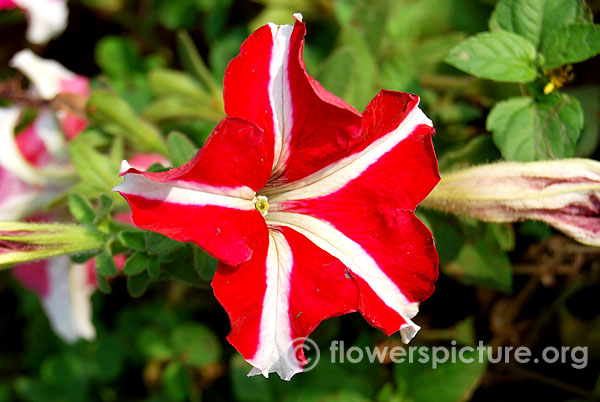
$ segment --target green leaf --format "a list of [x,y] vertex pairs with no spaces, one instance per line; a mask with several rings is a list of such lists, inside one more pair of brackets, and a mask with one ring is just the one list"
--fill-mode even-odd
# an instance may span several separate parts
[[111,292],[111,288],[110,284],[107,280],[100,272],[98,268],[98,260],[96,260],[96,280],[98,284],[98,287],[101,292],[105,294],[110,294]]
[[157,257],[153,257],[155,258],[150,258],[148,262],[148,267],[147,271],[148,273],[151,278],[155,278],[159,276],[161,267],[160,263],[160,259]]
[[143,111],[143,116],[150,121],[155,122],[161,122],[166,120],[190,118],[195,119],[199,119],[210,122],[218,122],[224,117],[224,113],[221,107],[217,108],[213,103],[207,102],[200,102],[191,98],[177,95],[170,95],[158,99],[149,104]]
[[178,1],[156,1],[156,12],[157,18],[161,25],[171,30],[182,28],[190,28],[198,23],[199,11],[194,0],[182,0]]
[[103,192],[110,192],[119,182],[118,172],[120,167],[108,157],[95,149],[101,138],[100,133],[93,131],[88,131],[83,133],[69,143],[69,153],[70,159],[82,181],[74,190],[83,189],[82,193],[87,196],[94,197]]
[[221,346],[215,334],[208,328],[203,325],[192,322],[179,324],[171,334],[171,342],[175,350],[180,356],[183,362],[193,367],[200,368],[213,364],[219,361],[221,353]]
[[506,254],[502,251],[493,235],[488,229],[484,236],[480,236],[472,243],[465,243],[460,250],[454,262],[444,266],[443,267],[444,272],[461,282],[468,285],[478,285],[505,292],[510,294],[512,287],[512,273],[510,260]]
[[544,96],[537,103],[531,98],[522,97],[509,99],[496,104],[488,116],[486,124],[487,129],[493,132],[494,140],[505,160],[529,161],[568,157],[572,156],[583,125],[583,113],[578,101],[570,96],[554,94],[549,96]]
[[184,367],[178,361],[173,361],[168,364],[164,370],[162,380],[164,392],[168,397],[170,401],[177,402],[187,400],[188,393],[189,381]]
[[169,156],[174,166],[180,166],[192,159],[197,154],[197,148],[194,143],[187,138],[184,134],[174,131],[169,134],[167,138],[167,147],[169,152]]
[[343,45],[330,55],[322,64],[317,75],[322,85],[360,110],[364,109],[369,100],[376,94],[375,78],[377,77],[377,65],[364,37],[358,30],[349,27],[343,32],[342,39]]
[[498,244],[502,250],[508,252],[512,251],[515,247],[516,243],[515,232],[513,226],[509,223],[487,223],[487,226],[490,232],[496,240]]
[[129,248],[138,251],[146,251],[145,240],[145,232],[140,231],[136,230],[123,230],[118,235],[119,241],[124,245]]
[[179,95],[192,98],[200,102],[206,102],[211,100],[210,96],[206,93],[201,85],[193,78],[188,74],[180,71],[162,68],[154,69],[148,73],[148,80],[153,93],[160,96]]
[[544,68],[550,69],[567,64],[580,62],[596,56],[600,53],[600,30],[599,25],[586,23],[576,23],[552,31],[541,50],[545,60]]
[[94,376],[104,382],[108,382],[117,380],[123,371],[124,365],[124,349],[118,339],[117,335],[104,335],[98,339],[99,344],[96,350],[94,351],[93,360],[88,363]]
[[275,395],[273,388],[273,383],[257,376],[248,377],[248,373],[252,367],[244,360],[242,356],[238,354],[234,354],[230,361],[230,371],[229,376],[234,397],[241,402],[274,402],[278,400]]
[[94,222],[96,214],[90,202],[85,198],[78,194],[74,193],[69,196],[69,209],[72,215],[81,223],[87,226],[95,227]]
[[141,355],[150,359],[162,361],[165,361],[173,358],[173,350],[169,344],[167,337],[162,334],[157,330],[151,327],[145,327],[140,329],[140,331],[137,335],[136,340],[136,345]]
[[534,65],[536,58],[536,50],[530,42],[515,34],[502,31],[479,33],[467,39],[452,49],[444,61],[459,69],[478,77],[503,82],[519,82],[523,83],[535,80],[536,72]]
[[582,108],[584,116],[584,126],[580,137],[578,141],[575,153],[575,157],[591,157],[594,153],[600,143],[600,116],[597,111],[600,110],[600,87],[587,85],[578,88],[569,90],[569,95],[574,96],[579,102]]
[[215,38],[215,39],[211,44],[209,51],[209,61],[215,76],[222,80],[224,76],[225,69],[230,61],[239,54],[241,45],[248,36],[247,30],[243,27],[234,27],[227,30],[221,35]]
[[131,275],[127,277],[127,288],[129,292],[132,297],[138,297],[142,296],[145,292],[147,288],[150,281],[149,275],[145,271],[135,275]]
[[131,40],[118,36],[104,36],[97,44],[95,50],[95,60],[106,75],[117,77],[127,75],[133,70],[138,69],[139,52]]
[[135,275],[145,271],[147,267],[149,262],[149,258],[145,254],[136,252],[127,259],[123,268],[123,273],[127,275]]
[[114,199],[110,196],[106,194],[101,194],[99,200],[99,205],[96,212],[96,215],[93,222],[94,224],[98,224],[103,221],[110,212],[114,205]]
[[113,257],[109,255],[106,251],[102,251],[96,258],[96,266],[97,272],[104,277],[108,277],[108,278],[116,276],[118,273],[118,271],[114,261]]
[[77,264],[82,264],[88,261],[99,253],[99,250],[95,250],[97,251],[86,252],[73,255],[70,256],[71,261]]
[[[403,391],[400,396],[400,400],[409,400],[415,402],[456,402],[468,400],[481,381],[486,369],[487,361],[479,362],[479,351],[465,351],[463,360],[440,362],[433,369],[433,360],[437,355],[441,359],[443,354],[434,354],[433,349],[428,350],[419,350],[419,358],[410,363],[398,364],[394,365],[394,375],[399,389]],[[467,359],[473,359],[470,364]]]
[[161,153],[166,155],[166,148],[160,132],[155,126],[140,118],[127,102],[115,94],[105,91],[93,91],[88,102],[88,107],[89,113],[92,118],[100,123],[108,124],[114,129],[110,131],[117,133],[138,146],[141,150]]
[[210,281],[212,280],[215,273],[218,265],[217,260],[210,256],[203,250],[196,246],[193,246],[194,265],[196,272],[203,280]]
[[490,30],[503,30],[515,33],[527,39],[538,49],[552,31],[554,31],[563,26],[573,23],[582,18],[584,14],[584,10],[580,1],[568,0],[499,0],[489,21],[489,26]]
[[145,243],[146,249],[149,254],[156,255],[163,255],[168,254],[174,251],[183,245],[183,243],[178,242],[167,237],[161,234],[154,232],[145,232]]
[[177,51],[182,63],[188,71],[196,76],[213,95],[220,95],[222,91],[221,87],[206,65],[203,59],[200,55],[190,35],[185,31],[182,30],[177,32]]
[[385,39],[384,31],[386,27],[386,21],[389,16],[390,4],[389,0],[372,0],[368,2],[359,2],[354,9],[353,21],[351,23],[354,27],[359,27],[363,33],[367,46],[372,50],[373,54],[377,54],[383,37]]

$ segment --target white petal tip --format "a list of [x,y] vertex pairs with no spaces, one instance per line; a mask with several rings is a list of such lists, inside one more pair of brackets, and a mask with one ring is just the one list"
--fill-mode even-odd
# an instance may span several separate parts
[[415,336],[421,328],[420,326],[411,322],[412,323],[407,323],[403,324],[400,328],[400,333],[402,341],[404,344],[408,344]]
[[303,15],[300,13],[294,13],[293,16],[297,21],[302,22],[303,20]]
[[266,378],[270,377],[268,371],[263,371],[260,369],[256,367],[253,367],[249,372],[247,375],[249,377],[258,375],[262,375]]
[[119,175],[121,176],[125,174],[128,170],[132,168],[132,166],[126,161],[128,160],[122,160],[120,167],[120,170]]

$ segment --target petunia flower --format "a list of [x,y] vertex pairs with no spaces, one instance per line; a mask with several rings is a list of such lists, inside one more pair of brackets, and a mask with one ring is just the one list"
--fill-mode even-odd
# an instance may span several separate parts
[[12,270],[14,277],[26,287],[38,295],[54,332],[65,341],[70,343],[82,338],[90,341],[95,338],[95,329],[91,321],[92,313],[90,297],[96,287],[95,278],[95,271],[91,270],[85,264],[73,264],[67,255],[53,258],[17,265]]
[[44,101],[54,101],[55,113],[62,129],[68,139],[73,139],[87,127],[88,123],[84,109],[90,94],[90,84],[88,78],[74,73],[56,61],[41,58],[28,49],[24,49],[14,55],[10,62],[11,67],[15,68],[27,77],[32,84],[32,90]]
[[21,131],[15,135],[14,131],[20,118],[21,110],[17,107],[0,108],[0,172],[0,220],[15,220],[23,218],[43,207],[66,189],[67,185],[71,182],[72,170],[66,163],[66,156],[64,140],[53,116],[47,111],[40,112],[36,119]]
[[22,9],[28,20],[29,25],[26,34],[27,39],[30,43],[41,45],[45,44],[51,39],[61,34],[66,27],[68,18],[68,9],[66,5],[66,0],[0,0],[0,10],[8,10],[16,8]]
[[145,173],[130,167],[125,160],[122,166],[123,183],[115,188],[130,203],[135,224],[142,228],[161,233],[176,240],[194,242],[220,261],[212,286],[216,296],[229,315],[232,329],[227,339],[254,368],[248,375],[276,373],[287,381],[305,365],[301,338],[310,334],[323,319],[358,311],[372,324],[388,334],[399,332],[406,343],[420,330],[413,320],[420,302],[432,293],[438,273],[438,259],[430,231],[414,216],[414,210],[440,179],[431,139],[433,132],[432,123],[418,107],[418,96],[383,90],[371,101],[362,115],[348,104],[327,91],[307,73],[302,59],[305,25],[297,13],[295,26],[269,24],[256,30],[242,45],[240,55],[231,61],[225,73],[224,88],[225,118],[216,128],[196,157],[182,167],[159,173]]

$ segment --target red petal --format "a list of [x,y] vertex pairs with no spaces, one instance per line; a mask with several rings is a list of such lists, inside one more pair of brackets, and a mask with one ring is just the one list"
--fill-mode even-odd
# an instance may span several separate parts
[[308,336],[321,321],[327,318],[355,311],[357,307],[358,291],[356,284],[346,273],[345,266],[336,259],[316,246],[304,236],[289,228],[274,228],[271,233],[269,251],[255,257],[250,261],[237,267],[220,265],[213,281],[215,295],[226,310],[230,318],[232,329],[227,340],[256,368],[250,373],[267,375],[276,371],[283,379],[288,379],[305,364],[302,343],[294,340]]
[[192,241],[223,262],[235,265],[248,260],[252,255],[253,250],[266,242],[267,229],[261,214],[255,209],[252,201],[255,191],[261,188],[268,179],[272,160],[272,144],[259,128],[243,120],[228,118],[219,125],[195,158],[187,164],[167,172],[155,173],[141,172],[132,168],[126,169],[124,182],[116,188],[128,201],[132,209],[134,222],[140,227],[161,233],[179,241]]
[[237,116],[251,121],[264,129],[266,134],[274,138],[275,155],[271,185],[292,182],[302,178],[345,156],[355,146],[364,140],[359,136],[360,114],[349,105],[326,90],[307,73],[302,58],[305,30],[305,24],[297,20],[294,27],[270,25],[260,28],[245,41],[241,48],[240,55],[231,61],[226,71],[224,86],[225,109],[228,116]]
[[311,184],[284,192],[273,194],[270,198],[272,212],[267,216],[267,223],[287,225],[296,228],[322,248],[341,260],[358,280],[361,291],[361,311],[371,322],[389,334],[407,326],[418,328],[408,321],[416,314],[418,303],[430,295],[438,273],[437,268],[438,261],[431,234],[413,214],[415,207],[429,192],[439,180],[436,160],[431,141],[432,126],[417,107],[410,95],[385,92],[374,99],[367,109],[363,126],[364,136],[375,140],[361,151],[333,166],[316,173]]

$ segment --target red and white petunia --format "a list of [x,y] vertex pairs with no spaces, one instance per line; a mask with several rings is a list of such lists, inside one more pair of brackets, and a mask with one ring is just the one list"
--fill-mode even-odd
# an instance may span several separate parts
[[0,220],[15,220],[23,218],[41,208],[66,189],[72,170],[65,162],[66,152],[64,138],[54,118],[48,110],[41,111],[33,122],[15,135],[14,131],[20,118],[21,110],[17,107],[0,108],[0,172]]
[[373,325],[390,334],[398,331],[407,343],[420,328],[412,321],[420,302],[432,293],[438,273],[438,259],[430,231],[414,216],[414,210],[440,179],[432,143],[433,125],[418,107],[418,96],[383,90],[371,101],[362,115],[325,89],[306,73],[302,57],[305,26],[298,14],[294,26],[268,24],[255,31],[242,45],[240,55],[230,62],[225,74],[224,95],[226,118],[219,124],[195,158],[184,166],[161,173],[144,173],[123,163],[124,182],[115,188],[128,200],[137,226],[167,235],[176,240],[193,242],[221,261],[212,284],[216,296],[229,315],[232,327],[228,339],[254,368],[250,375],[275,373],[287,380],[302,369],[305,362],[300,339],[311,333],[322,320],[358,310]]
[[[90,84],[88,78],[74,73],[56,61],[42,58],[38,56],[29,49],[24,49],[14,55],[10,62],[10,66],[18,70],[28,78],[32,85],[32,89],[41,99],[51,101],[59,95],[72,97],[71,102],[85,104],[90,94]],[[54,111],[63,131],[68,139],[73,139],[87,127],[88,123],[86,116],[81,112],[68,108],[63,108]]]
[[37,294],[48,317],[51,326],[57,335],[67,342],[74,342],[80,338],[91,340],[95,338],[95,329],[91,321],[92,315],[90,296],[96,288],[95,269],[93,265],[73,264],[67,256],[63,256],[22,264],[14,267],[12,271],[15,278],[30,290]]
[[26,34],[27,40],[32,43],[41,45],[45,44],[51,39],[61,34],[66,27],[68,20],[68,9],[66,5],[66,0],[0,0],[0,10],[8,10],[16,8],[22,9],[28,20],[29,25]]

